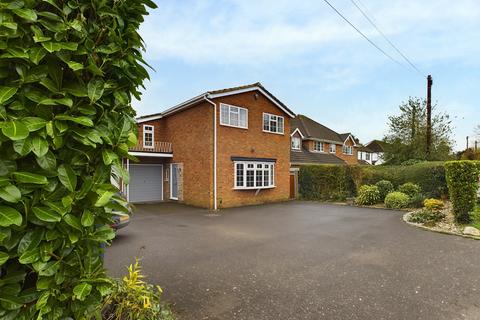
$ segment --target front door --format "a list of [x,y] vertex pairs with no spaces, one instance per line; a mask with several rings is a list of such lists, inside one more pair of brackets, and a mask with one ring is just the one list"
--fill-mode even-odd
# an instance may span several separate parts
[[171,168],[170,173],[171,177],[170,182],[171,180],[170,189],[170,198],[174,200],[178,200],[178,191],[179,171],[179,165],[177,164],[171,164]]
[[296,193],[295,174],[290,173],[290,199],[295,199],[296,197]]

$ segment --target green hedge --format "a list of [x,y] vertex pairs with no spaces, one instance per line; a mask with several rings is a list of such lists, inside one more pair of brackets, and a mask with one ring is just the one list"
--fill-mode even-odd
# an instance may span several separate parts
[[462,161],[450,161],[445,164],[446,170],[446,176],[448,184],[449,195],[453,206],[453,210],[457,221],[463,223],[468,223],[470,220],[469,214],[474,210],[477,196],[478,182],[478,178],[480,171],[480,161],[472,161],[464,160]]
[[408,166],[358,166],[336,165],[310,165],[302,166],[300,170],[299,181],[300,197],[307,200],[342,200],[348,197],[352,197],[356,195],[356,191],[361,185],[370,184],[375,184],[382,180],[387,180],[392,182],[395,188],[407,182],[411,182],[420,186],[425,197],[438,198],[446,198],[448,194],[448,190],[445,175],[444,162],[425,162]]

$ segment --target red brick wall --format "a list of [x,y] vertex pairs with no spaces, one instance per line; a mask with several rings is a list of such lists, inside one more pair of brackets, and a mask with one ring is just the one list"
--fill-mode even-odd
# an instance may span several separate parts
[[[217,103],[218,154],[217,163],[217,179],[218,201],[219,207],[229,207],[285,200],[289,198],[290,139],[290,118],[280,109],[260,93],[248,92],[236,95],[218,98],[213,101]],[[275,188],[269,189],[263,189],[255,196],[256,190],[234,190],[234,164],[230,157],[237,156],[257,158],[273,158],[277,159],[275,166]],[[242,107],[248,109],[248,129],[234,128],[220,125],[220,102]],[[263,112],[284,116],[284,134],[276,134],[263,132]]]
[[[349,164],[358,164],[358,161],[357,148],[354,147],[353,150],[353,154],[351,155],[347,155],[343,153],[342,145],[337,145],[336,155],[340,158],[347,162]],[[354,144],[352,140],[353,139],[348,139],[345,144],[348,146],[353,146]]]

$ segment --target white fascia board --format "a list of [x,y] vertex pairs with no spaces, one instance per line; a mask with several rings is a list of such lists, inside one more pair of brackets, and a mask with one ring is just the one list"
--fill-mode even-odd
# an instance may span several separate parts
[[350,138],[353,142],[353,146],[357,146],[356,142],[355,141],[355,140],[351,134],[349,134],[343,143],[345,146],[346,141]]
[[160,119],[164,116],[160,114],[157,115],[155,115],[139,118],[135,119],[136,123],[141,123],[156,120]]
[[297,132],[299,133],[302,139],[303,139],[305,138],[301,131],[300,132],[299,128],[296,128],[291,135],[292,136]]
[[205,99],[205,94],[202,94],[197,96],[179,104],[168,109],[163,112],[162,111],[162,116],[166,116],[168,115],[184,109],[187,108],[193,104]]
[[165,153],[158,153],[144,152],[140,152],[130,151],[129,154],[134,156],[153,157],[168,158],[172,158],[173,156],[173,154]]
[[212,94],[208,94],[208,97],[211,99],[238,94],[248,92],[254,91],[258,90],[259,91],[273,103],[279,108],[292,118],[295,118],[295,114],[290,111],[286,109],[274,99],[271,95],[266,92],[261,88],[257,86],[255,87],[247,88],[230,91],[222,93]]

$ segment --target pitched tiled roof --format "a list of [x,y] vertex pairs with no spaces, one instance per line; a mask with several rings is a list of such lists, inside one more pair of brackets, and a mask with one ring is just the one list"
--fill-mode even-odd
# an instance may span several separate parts
[[343,165],[347,163],[345,161],[330,153],[310,152],[302,147],[302,151],[291,151],[290,156],[290,160],[292,164],[336,164]]
[[291,120],[291,134],[298,127],[307,140],[309,138],[319,139],[340,144],[343,144],[344,141],[338,133],[323,125],[303,115],[297,115],[297,117]]
[[370,142],[369,142],[366,146],[374,152],[383,152],[385,151],[385,147],[386,143],[382,141],[378,140],[374,140]]
[[361,145],[358,147],[358,151],[369,152],[373,152],[370,148],[363,145]]

